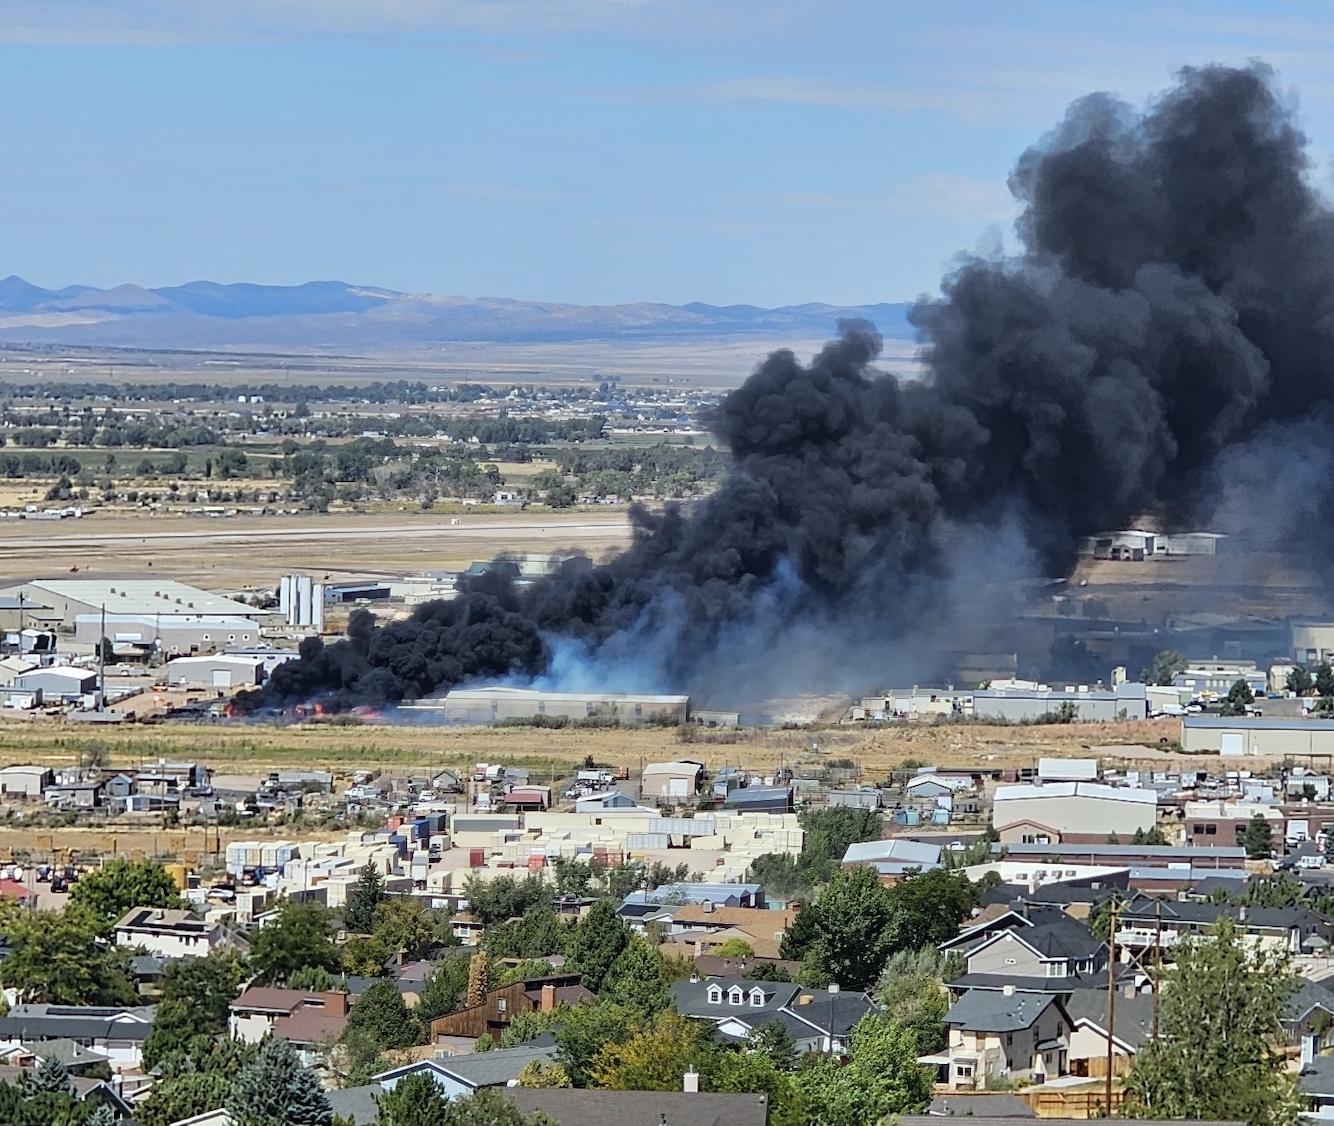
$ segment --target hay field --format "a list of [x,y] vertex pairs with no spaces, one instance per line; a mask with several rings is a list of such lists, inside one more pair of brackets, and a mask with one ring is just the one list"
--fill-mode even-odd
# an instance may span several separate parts
[[729,764],[762,771],[782,764],[809,767],[852,759],[868,780],[880,780],[909,761],[951,767],[995,768],[1032,766],[1040,756],[1082,757],[1093,747],[1118,747],[1105,756],[1111,762],[1162,769],[1170,764],[1217,765],[1217,759],[1173,753],[1180,725],[1170,720],[1101,724],[994,726],[978,724],[910,725],[872,729],[846,727],[728,732],[679,732],[672,728],[554,730],[523,727],[475,727],[365,722],[344,725],[326,722],[280,725],[237,722],[122,727],[92,731],[80,725],[28,720],[0,721],[0,763],[40,762],[61,765],[73,763],[94,744],[107,748],[113,766],[134,766],[160,758],[196,758],[223,773],[253,774],[283,768],[326,768],[340,774],[372,768],[415,773],[441,767],[470,768],[475,762],[496,761],[528,767],[536,780],[560,779],[590,754],[597,762],[639,770],[643,762],[683,757],[704,762],[711,770]]

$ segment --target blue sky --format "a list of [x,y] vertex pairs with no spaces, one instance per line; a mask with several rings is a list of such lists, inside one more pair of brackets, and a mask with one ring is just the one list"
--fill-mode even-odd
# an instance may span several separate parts
[[42,284],[175,284],[195,278],[288,282],[327,277],[414,291],[600,303],[642,300],[778,303],[899,301],[933,289],[956,253],[1013,243],[1006,177],[1020,151],[1057,121],[1071,98],[1101,88],[1142,104],[1182,65],[1260,57],[1276,67],[1313,141],[1313,181],[1328,190],[1334,149],[1334,4],[1034,1],[910,3],[878,0],[0,0],[0,268]]

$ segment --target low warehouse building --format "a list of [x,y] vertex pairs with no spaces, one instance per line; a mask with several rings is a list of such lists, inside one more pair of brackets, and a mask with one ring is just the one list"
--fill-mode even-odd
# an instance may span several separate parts
[[23,598],[27,605],[49,608],[65,629],[73,630],[77,616],[106,614],[108,619],[123,615],[166,619],[170,617],[230,617],[269,621],[273,616],[271,611],[257,609],[242,602],[170,580],[124,578],[108,580],[56,578],[35,580],[0,590],[0,597]]
[[156,652],[171,654],[194,654],[215,652],[226,647],[255,645],[259,639],[259,627],[253,620],[233,616],[161,614],[154,615],[106,614],[104,623],[101,614],[79,614],[74,621],[75,641],[95,645],[104,635],[110,640],[116,653],[134,653],[144,656]]
[[1315,719],[1254,717],[1250,718],[1191,715],[1182,719],[1181,742],[1183,752],[1199,754],[1214,753],[1229,757],[1240,756],[1263,756],[1272,757],[1334,754],[1334,723]]
[[1066,717],[1079,722],[1112,722],[1144,718],[1148,714],[1147,691],[1142,683],[1126,682],[1111,690],[1083,690],[1073,689],[1055,690],[1045,687],[1034,689],[995,689],[979,690],[973,693],[973,717],[1016,723],[1035,722],[1051,717]]
[[698,792],[703,769],[703,764],[688,760],[672,762],[650,763],[643,768],[641,783],[641,795],[646,800],[660,798],[691,798]]
[[1111,835],[1129,843],[1136,831],[1149,831],[1156,825],[1157,793],[1152,790],[1084,782],[1060,782],[1047,784],[1000,786],[995,793],[992,822],[1002,843],[1044,843],[1104,841]]
[[40,691],[44,700],[48,702],[63,702],[74,701],[97,690],[97,677],[96,671],[68,666],[49,666],[24,673],[14,678],[11,687],[16,690],[27,691]]
[[262,683],[264,664],[263,659],[231,656],[211,656],[207,657],[181,657],[169,661],[166,667],[166,681],[168,685],[202,688],[254,687]]
[[594,718],[612,720],[629,725],[649,723],[684,724],[688,718],[689,696],[616,694],[562,693],[507,687],[483,687],[453,690],[441,701],[420,701],[413,707],[437,709],[443,708],[446,718],[458,722],[486,724],[510,720],[528,720],[538,716],[574,720]]

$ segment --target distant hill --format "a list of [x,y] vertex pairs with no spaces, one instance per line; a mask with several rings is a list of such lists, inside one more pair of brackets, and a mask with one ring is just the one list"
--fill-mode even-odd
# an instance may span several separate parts
[[289,286],[199,281],[155,290],[127,283],[107,290],[78,285],[50,291],[12,275],[0,281],[0,341],[164,348],[423,348],[436,344],[466,342],[536,343],[586,340],[611,341],[716,339],[753,336],[770,340],[820,338],[833,332],[839,318],[858,317],[873,321],[888,338],[912,339],[906,302],[844,307],[816,303],[768,309],[749,305],[714,306],[697,302],[679,306],[659,303],[588,306],[489,297],[473,298],[408,293],[335,281],[315,281]]

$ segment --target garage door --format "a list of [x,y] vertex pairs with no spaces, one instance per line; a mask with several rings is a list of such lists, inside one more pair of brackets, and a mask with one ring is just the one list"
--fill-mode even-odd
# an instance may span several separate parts
[[213,671],[212,678],[212,683],[215,688],[229,688],[232,684],[232,672],[228,669],[218,669]]
[[1240,756],[1244,755],[1244,738],[1242,733],[1236,732],[1222,733],[1220,740],[1220,754],[1225,757]]

